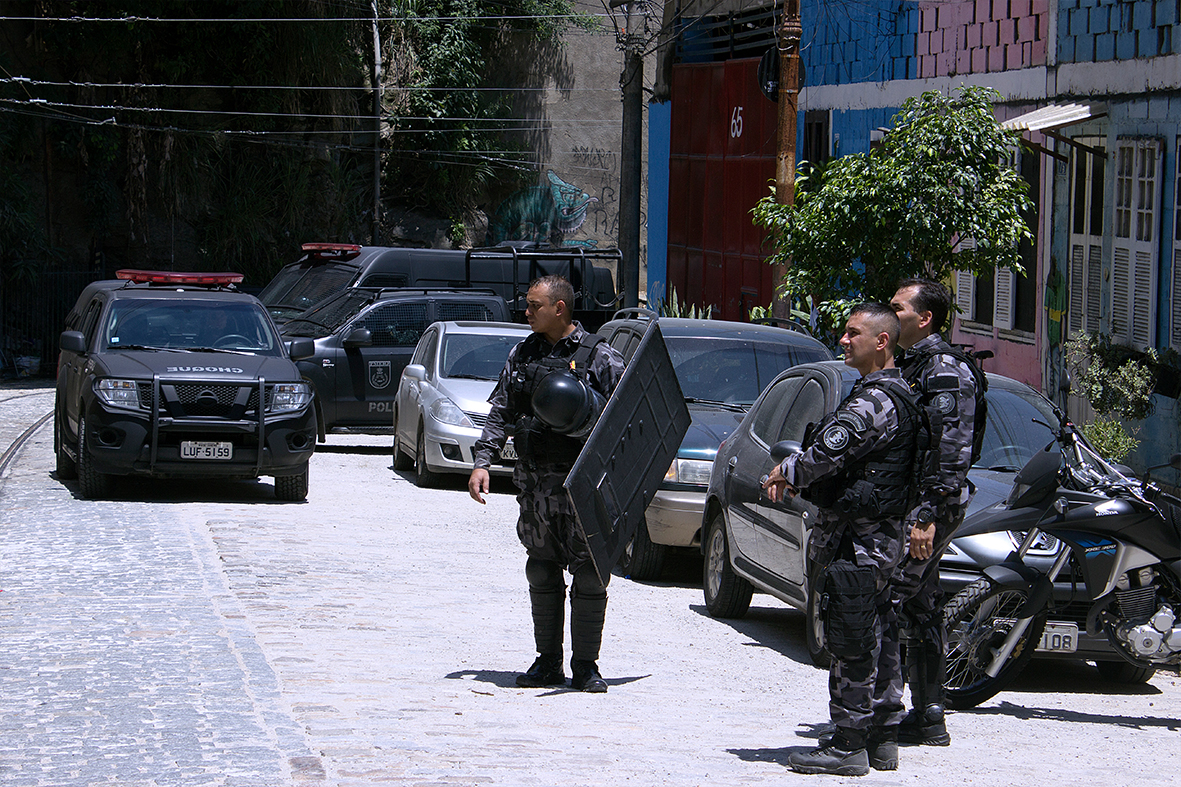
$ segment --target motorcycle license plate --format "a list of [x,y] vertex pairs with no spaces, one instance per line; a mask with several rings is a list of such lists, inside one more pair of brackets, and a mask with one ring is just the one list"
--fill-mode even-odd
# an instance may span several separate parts
[[509,437],[500,453],[503,460],[516,461],[518,457],[511,437]]
[[230,460],[233,456],[233,444],[229,442],[195,441],[182,441],[180,445],[181,459],[220,460]]
[[1075,623],[1063,622],[1047,622],[1036,652],[1071,653],[1076,652],[1078,644],[1078,627]]

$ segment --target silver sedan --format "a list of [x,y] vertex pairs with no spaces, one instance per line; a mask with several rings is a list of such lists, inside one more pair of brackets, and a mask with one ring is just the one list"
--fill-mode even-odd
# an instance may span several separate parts
[[[432,486],[443,473],[469,474],[473,463],[473,445],[480,435],[490,409],[489,398],[512,347],[530,334],[530,327],[519,323],[474,322],[435,322],[425,331],[401,377],[395,401],[393,457],[395,470],[415,469],[417,486]],[[510,438],[503,453],[491,467],[492,474],[511,475],[516,456]]]

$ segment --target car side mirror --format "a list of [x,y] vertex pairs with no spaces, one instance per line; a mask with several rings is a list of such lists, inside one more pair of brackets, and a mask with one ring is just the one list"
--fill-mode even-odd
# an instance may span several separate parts
[[315,356],[315,345],[314,340],[308,337],[298,337],[291,339],[288,343],[288,349],[289,355],[292,361],[297,361],[309,358]]
[[426,378],[426,367],[420,364],[408,364],[403,371],[403,376],[416,381],[424,381]]
[[770,457],[777,462],[782,462],[787,456],[797,453],[802,453],[803,450],[800,442],[791,440],[786,440],[775,443],[770,449]]
[[367,346],[372,346],[373,342],[370,330],[366,328],[354,328],[343,341],[343,347],[349,348]]
[[84,354],[86,351],[86,342],[84,334],[78,331],[65,331],[60,335],[59,342],[59,349],[78,354]]

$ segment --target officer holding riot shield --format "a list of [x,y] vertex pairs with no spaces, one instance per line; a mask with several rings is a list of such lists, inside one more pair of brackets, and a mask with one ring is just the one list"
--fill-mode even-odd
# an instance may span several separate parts
[[899,345],[904,351],[897,363],[927,412],[931,433],[931,463],[921,483],[920,505],[908,516],[905,526],[908,550],[897,575],[895,594],[910,633],[906,650],[906,665],[913,707],[900,726],[899,738],[902,743],[944,746],[951,744],[944,718],[944,687],[946,667],[946,634],[943,623],[943,595],[939,582],[938,562],[965,516],[973,491],[966,474],[979,455],[986,416],[986,378],[969,356],[948,344],[940,335],[951,306],[951,294],[943,284],[918,277],[901,281],[890,303],[900,321]]
[[863,375],[847,398],[814,431],[815,439],[771,470],[764,486],[773,502],[798,493],[818,506],[821,514],[812,531],[808,557],[824,568],[826,642],[832,657],[829,686],[834,733],[815,750],[790,754],[789,765],[798,772],[864,776],[870,769],[891,770],[898,768],[897,726],[903,716],[901,663],[890,581],[902,558],[901,524],[913,501],[914,465],[922,415],[893,361],[900,324],[893,311],[882,303],[864,303],[853,308],[840,341],[847,364]]
[[527,296],[526,315],[533,333],[512,350],[489,401],[493,405],[480,439],[474,445],[475,460],[468,487],[470,495],[481,504],[489,488],[488,468],[511,434],[519,457],[513,474],[520,510],[516,531],[527,552],[526,575],[529,587],[537,657],[531,667],[517,678],[517,685],[525,687],[564,686],[563,649],[566,569],[572,576],[570,608],[572,688],[596,694],[608,690],[597,666],[605,616],[608,577],[600,579],[563,485],[602,407],[623,374],[624,359],[599,336],[587,332],[572,318],[573,290],[566,278],[548,275],[531,283]]

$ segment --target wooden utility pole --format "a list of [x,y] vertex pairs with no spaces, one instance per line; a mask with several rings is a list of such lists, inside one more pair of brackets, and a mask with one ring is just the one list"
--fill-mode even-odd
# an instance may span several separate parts
[[[776,173],[776,199],[780,204],[789,205],[794,203],[798,101],[798,81],[802,27],[798,0],[784,0],[782,20],[777,36],[780,61],[780,70],[778,92],[778,127]],[[788,318],[790,314],[790,302],[778,289],[785,276],[787,267],[786,263],[773,264],[772,277],[774,289],[772,312],[774,317]]]

